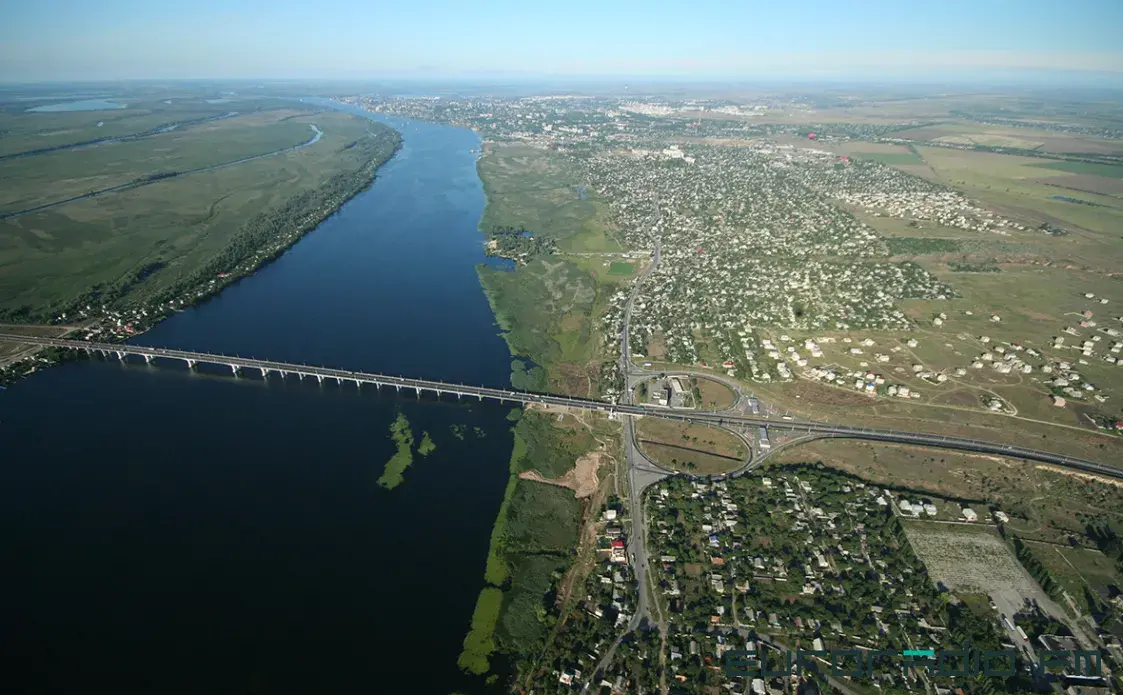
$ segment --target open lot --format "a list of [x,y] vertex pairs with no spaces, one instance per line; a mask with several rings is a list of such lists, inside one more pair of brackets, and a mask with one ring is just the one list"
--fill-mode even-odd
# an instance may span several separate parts
[[1036,601],[1042,608],[1058,619],[1065,619],[1065,612],[1049,598],[1020,564],[1007,545],[994,530],[979,526],[941,524],[929,522],[903,522],[908,539],[913,549],[925,564],[932,580],[954,592],[981,593],[990,597],[1002,615],[1012,616],[1021,610],[1026,600]]

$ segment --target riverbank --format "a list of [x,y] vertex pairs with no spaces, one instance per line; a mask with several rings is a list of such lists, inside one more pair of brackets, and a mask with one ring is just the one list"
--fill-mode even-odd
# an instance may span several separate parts
[[[114,303],[123,299],[135,285],[144,282],[154,270],[150,264],[137,270],[114,287],[95,289],[71,301],[57,313],[52,311],[48,321],[54,325],[66,325],[72,317],[87,325],[80,336],[101,341],[124,341],[143,333],[173,314],[203,303],[216,296],[228,287],[253,274],[279,257],[358,194],[370,188],[380,168],[394,157],[402,146],[401,135],[384,124],[372,123],[369,136],[347,144],[345,149],[364,162],[356,171],[335,174],[321,187],[287,200],[279,207],[259,214],[243,223],[221,250],[194,273],[135,306],[113,309]],[[0,384],[7,384],[65,356],[57,352],[46,362],[32,356],[0,367]],[[26,318],[28,323],[45,317],[9,311],[6,320]]]

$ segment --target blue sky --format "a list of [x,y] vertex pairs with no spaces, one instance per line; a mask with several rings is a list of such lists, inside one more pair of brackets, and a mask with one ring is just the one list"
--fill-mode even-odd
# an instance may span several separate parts
[[1049,69],[1123,74],[1123,0],[840,0],[768,1],[570,0],[563,2],[492,0],[190,0],[181,3],[146,0],[10,0],[0,22],[0,81],[141,78],[238,78],[428,76],[503,74],[768,78],[922,78],[961,74],[974,76]]

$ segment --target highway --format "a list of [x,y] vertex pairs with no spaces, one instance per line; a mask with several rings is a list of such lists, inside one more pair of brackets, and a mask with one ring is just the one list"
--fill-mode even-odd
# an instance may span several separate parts
[[147,360],[162,359],[178,360],[189,365],[209,364],[227,367],[233,371],[254,370],[267,377],[270,373],[320,379],[412,390],[419,394],[423,391],[527,404],[538,403],[613,413],[711,424],[723,427],[764,425],[770,428],[829,436],[908,444],[1020,458],[1123,479],[1123,468],[1043,450],[959,437],[908,431],[876,429],[812,421],[692,410],[677,410],[622,402],[617,404],[591,399],[469,385],[259,359],[135,345],[28,336],[0,333],[0,341],[48,347],[64,348],[121,357],[140,356]]

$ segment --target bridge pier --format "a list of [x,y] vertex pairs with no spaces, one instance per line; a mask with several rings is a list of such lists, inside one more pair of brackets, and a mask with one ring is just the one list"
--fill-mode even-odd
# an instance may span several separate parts
[[264,367],[260,367],[260,372],[263,379],[266,379],[271,370],[269,369]]
[[185,359],[185,361],[189,370],[194,369],[197,363],[196,360],[190,359]]
[[143,356],[145,360],[146,364],[151,364],[152,361],[154,357],[155,356],[148,354],[143,355]]
[[231,368],[233,375],[238,375],[239,373],[239,366],[235,364],[231,364],[227,365]]
[[316,376],[318,380],[318,382],[322,384],[324,379],[323,375],[317,374]]
[[125,359],[126,353],[122,351],[116,351],[116,354],[119,360],[123,361]]

